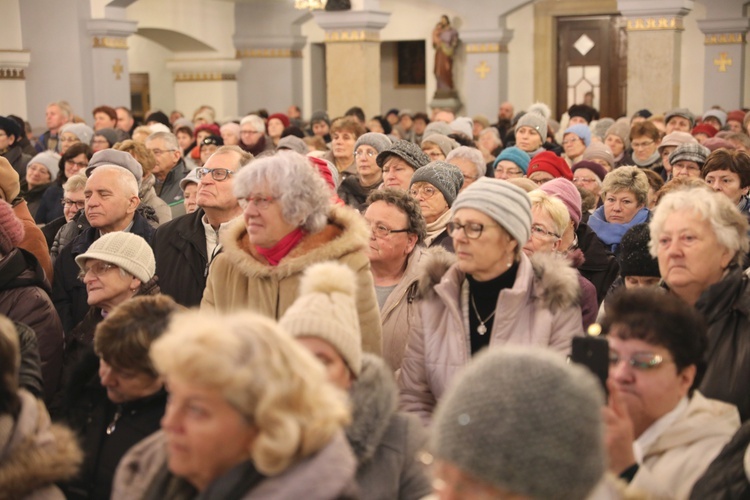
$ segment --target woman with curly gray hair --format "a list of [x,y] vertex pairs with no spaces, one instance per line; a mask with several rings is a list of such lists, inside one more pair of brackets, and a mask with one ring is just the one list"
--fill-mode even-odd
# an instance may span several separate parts
[[743,422],[750,417],[750,396],[745,382],[750,379],[750,341],[747,334],[750,329],[750,289],[748,278],[743,272],[742,261],[748,250],[747,221],[728,197],[700,188],[674,190],[662,198],[654,213],[654,217],[650,224],[651,239],[649,243],[651,254],[658,259],[659,269],[665,286],[672,293],[700,312],[707,322],[709,347],[706,358],[707,364],[703,378],[698,388],[707,397],[725,401],[737,405]]
[[224,250],[212,263],[201,305],[202,309],[216,309],[222,313],[247,308],[277,320],[297,298],[300,278],[304,270],[313,263],[334,260],[351,267],[357,278],[357,308],[365,351],[381,354],[380,316],[366,251],[369,240],[369,230],[357,212],[348,207],[332,207],[330,203],[331,190],[305,157],[293,152],[282,151],[273,156],[258,159],[239,172],[235,179],[235,195],[244,207],[243,217],[233,222],[221,239]]

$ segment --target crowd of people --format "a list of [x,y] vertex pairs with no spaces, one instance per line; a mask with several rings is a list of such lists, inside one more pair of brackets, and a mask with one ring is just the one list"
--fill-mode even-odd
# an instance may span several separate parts
[[[315,499],[750,498],[750,324],[750,111],[713,108],[698,116],[683,108],[655,114],[645,108],[628,117],[602,117],[591,105],[575,104],[558,121],[543,102],[516,113],[511,102],[500,105],[496,123],[438,108],[430,114],[393,109],[370,118],[357,106],[332,120],[324,110],[305,121],[296,105],[272,115],[262,110],[219,122],[211,106],[200,106],[189,119],[179,112],[152,111],[140,125],[127,107],[97,106],[87,121],[62,100],[46,106],[46,131],[36,138],[23,118],[0,115],[0,498],[140,499]],[[570,354],[583,344],[593,357],[587,363]],[[609,371],[597,381],[596,363]]]

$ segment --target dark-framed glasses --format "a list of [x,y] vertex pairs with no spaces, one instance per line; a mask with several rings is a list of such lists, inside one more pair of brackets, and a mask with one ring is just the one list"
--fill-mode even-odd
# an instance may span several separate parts
[[88,167],[88,162],[77,162],[71,159],[65,161],[66,165],[68,165],[76,167],[80,169],[82,169]]
[[74,204],[77,210],[81,210],[85,208],[85,201],[83,200],[79,201],[75,201],[67,198],[63,198],[61,201],[62,207],[66,208],[73,206]]
[[389,228],[382,224],[371,224],[371,230],[374,236],[380,238],[384,238],[388,237],[392,233],[401,233],[408,232],[408,228],[406,229],[393,229]]
[[196,168],[196,176],[200,179],[209,174],[210,174],[213,180],[218,181],[222,181],[235,174],[235,172],[231,170],[224,168],[215,168],[213,169],[204,167]]
[[653,369],[664,363],[670,361],[658,354],[647,352],[638,352],[634,353],[628,358],[621,357],[617,352],[610,350],[609,355],[609,361],[610,367],[618,365],[621,361],[625,361],[630,367],[640,371],[645,371]]
[[481,236],[485,226],[480,223],[471,223],[463,224],[456,222],[452,221],[448,223],[447,228],[449,234],[453,235],[457,230],[462,229],[468,239],[477,239]]

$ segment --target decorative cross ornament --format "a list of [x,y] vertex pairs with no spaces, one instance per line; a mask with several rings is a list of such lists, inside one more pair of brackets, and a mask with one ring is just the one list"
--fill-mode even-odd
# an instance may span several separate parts
[[718,67],[718,72],[727,72],[727,66],[731,66],[733,63],[732,59],[727,57],[727,52],[721,52],[718,59],[714,59],[714,65]]
[[117,80],[121,80],[121,75],[124,70],[124,68],[121,63],[121,59],[117,58],[116,60],[115,58],[115,64],[112,66],[112,70],[115,75]]
[[485,61],[481,61],[481,63],[476,67],[474,71],[478,74],[480,79],[485,79],[487,74],[488,73],[489,73],[491,69],[487,64]]

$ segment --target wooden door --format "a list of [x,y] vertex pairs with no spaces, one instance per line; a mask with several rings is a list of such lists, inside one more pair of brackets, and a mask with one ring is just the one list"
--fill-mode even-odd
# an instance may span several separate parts
[[627,58],[627,42],[624,22],[620,16],[593,16],[589,17],[557,17],[558,48],[557,61],[557,106],[556,113],[559,118],[571,105],[584,103],[588,92],[593,92],[593,106],[600,111],[602,117],[617,118],[626,114]]

